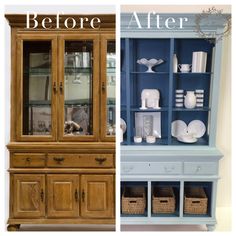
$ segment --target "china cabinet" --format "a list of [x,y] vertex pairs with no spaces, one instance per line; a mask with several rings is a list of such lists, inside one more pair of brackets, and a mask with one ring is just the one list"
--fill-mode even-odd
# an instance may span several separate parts
[[[121,194],[123,199],[127,188],[137,188],[144,189],[144,195],[134,196],[138,199],[143,196],[146,203],[140,214],[127,214],[121,206],[121,224],[206,224],[209,230],[213,230],[216,223],[215,211],[219,161],[222,155],[215,145],[219,87],[221,64],[221,52],[222,42],[217,40],[212,36],[211,40],[199,36],[196,32],[195,14],[161,14],[162,20],[169,17],[180,18],[188,18],[187,22],[183,23],[183,28],[176,27],[174,22],[171,30],[163,26],[158,28],[151,22],[148,27],[144,27],[148,15],[144,13],[136,13],[139,24],[133,20],[131,13],[121,13],[121,114],[122,122],[127,124],[123,130],[121,142]],[[224,25],[215,17],[211,25],[203,26],[202,30],[206,33],[210,32],[221,33]],[[166,189],[175,194],[167,194],[160,206],[153,205],[159,203],[159,193]],[[168,202],[173,196],[171,212],[152,209],[162,209],[164,204],[168,210]],[[137,207],[138,200],[131,200],[129,207]],[[191,206],[188,212],[189,192],[194,193],[190,198]],[[203,211],[196,212],[197,207]],[[173,201],[175,206],[173,211]],[[205,205],[201,207],[203,201]]]
[[[18,230],[21,224],[115,224],[115,79],[115,69],[116,65],[115,54],[115,15],[87,15],[88,19],[95,17],[100,19],[101,23],[99,28],[92,28],[85,21],[83,29],[75,28],[61,24],[59,28],[46,29],[41,26],[27,29],[25,25],[25,15],[5,15],[11,28],[11,69],[11,139],[7,147],[10,154],[10,194],[8,230]],[[38,19],[50,18],[54,20],[56,16],[39,15]],[[61,15],[62,22],[69,17],[78,17],[78,15]]]

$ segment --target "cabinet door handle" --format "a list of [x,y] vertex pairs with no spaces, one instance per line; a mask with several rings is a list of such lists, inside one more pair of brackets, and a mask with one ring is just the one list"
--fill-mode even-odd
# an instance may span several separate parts
[[44,192],[42,188],[40,194],[41,202],[44,202]]
[[102,82],[102,92],[104,93],[106,91],[106,87],[105,82]]
[[52,159],[58,163],[56,164],[61,164],[64,160],[64,158],[62,157],[55,157]]
[[106,159],[107,158],[95,158],[95,160],[99,163],[97,164],[102,165],[104,161],[105,163]]
[[85,200],[85,193],[83,189],[82,191],[82,202],[86,201]]
[[78,202],[79,198],[79,194],[77,188],[75,191],[75,201]]
[[57,93],[57,89],[56,82],[54,82],[53,85],[53,89],[54,93]]
[[28,164],[30,164],[31,160],[31,159],[32,158],[28,157],[25,159]]
[[60,92],[62,95],[63,91],[63,85],[61,81],[60,84],[59,89],[60,87]]

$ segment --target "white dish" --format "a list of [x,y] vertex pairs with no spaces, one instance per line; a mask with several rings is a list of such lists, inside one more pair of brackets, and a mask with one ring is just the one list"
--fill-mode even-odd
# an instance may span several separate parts
[[187,125],[184,121],[180,120],[176,120],[172,122],[171,128],[171,132],[172,136],[177,138],[178,136],[182,136],[187,134]]
[[196,138],[200,138],[205,134],[206,130],[206,127],[204,123],[202,121],[198,120],[194,120],[190,122],[188,126],[188,133],[194,135],[192,136]]
[[123,132],[123,135],[125,133],[127,128],[126,123],[121,117],[120,119],[120,126]]
[[178,141],[186,143],[193,143],[197,142],[197,138],[195,136],[194,138],[192,134],[185,134],[187,135],[178,136],[177,139]]

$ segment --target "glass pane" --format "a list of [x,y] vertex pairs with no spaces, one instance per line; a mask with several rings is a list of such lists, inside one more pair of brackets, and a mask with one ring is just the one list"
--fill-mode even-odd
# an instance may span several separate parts
[[51,135],[51,41],[24,41],[23,44],[23,135]]
[[65,86],[64,105],[65,112],[64,135],[93,135],[93,121],[92,86],[92,74],[93,76],[92,67],[93,41],[65,41],[65,56],[64,60],[65,65],[64,82]]
[[115,135],[115,93],[116,75],[116,71],[115,48],[115,41],[113,40],[109,40],[111,41],[107,41],[107,70],[106,68],[107,74],[107,135]]

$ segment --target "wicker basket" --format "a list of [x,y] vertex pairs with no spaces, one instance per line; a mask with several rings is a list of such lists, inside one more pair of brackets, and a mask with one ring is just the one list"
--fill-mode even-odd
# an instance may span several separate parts
[[207,208],[208,200],[204,190],[202,187],[189,187],[185,188],[184,207],[184,213],[189,214],[207,214]]
[[175,197],[174,192],[172,187],[154,187],[152,197],[152,213],[174,213],[175,211]]
[[145,187],[125,187],[122,196],[122,213],[125,214],[144,214],[146,206],[146,200]]

